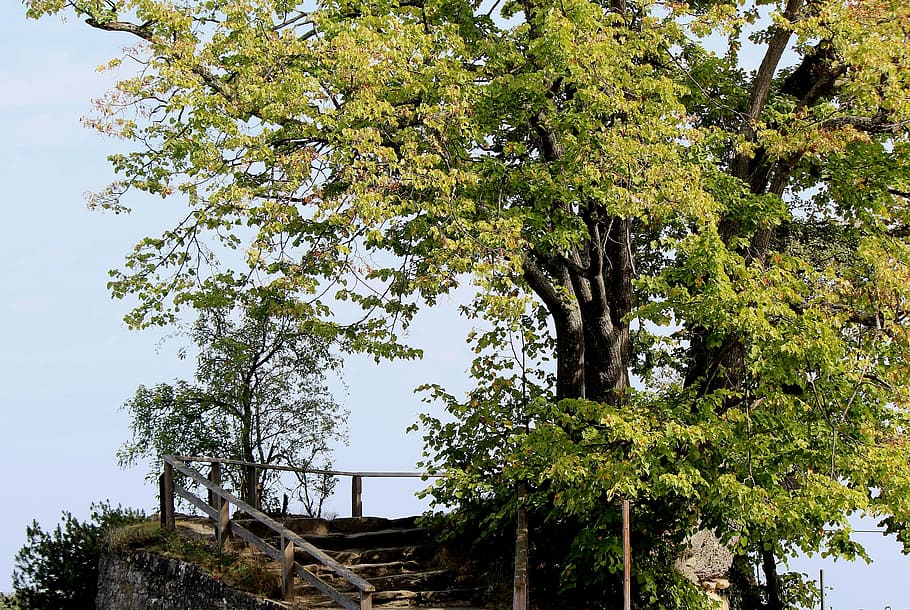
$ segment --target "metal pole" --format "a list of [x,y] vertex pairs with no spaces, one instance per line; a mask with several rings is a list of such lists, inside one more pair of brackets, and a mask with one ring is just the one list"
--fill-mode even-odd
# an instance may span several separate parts
[[824,582],[823,569],[819,569],[819,578],[820,596],[821,610],[824,610],[825,606],[825,593]]
[[630,535],[630,505],[629,500],[623,500],[622,505],[622,513],[623,523],[622,527],[623,547],[623,606],[624,610],[631,610],[631,558]]

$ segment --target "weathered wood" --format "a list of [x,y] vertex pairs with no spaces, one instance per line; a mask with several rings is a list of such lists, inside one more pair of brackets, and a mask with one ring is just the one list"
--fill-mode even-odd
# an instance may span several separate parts
[[624,610],[631,610],[631,557],[630,534],[630,505],[629,500],[623,500],[622,505],[622,516],[623,520],[622,531],[623,557],[623,590]]
[[[334,600],[340,605],[349,610],[357,610],[361,607],[327,584],[314,574],[298,564],[293,564],[295,575]],[[232,533],[250,544],[275,561],[281,562],[283,555],[282,551],[266,542],[245,528],[236,523],[232,523]]]
[[362,500],[362,478],[358,475],[354,475],[352,478],[352,506],[351,513],[352,517],[363,517]]
[[226,501],[222,499],[219,511],[219,516],[216,525],[217,540],[220,547],[230,538],[231,534],[230,506],[230,502]]
[[[336,590],[299,564],[294,565],[295,574],[320,591],[329,597],[338,604],[347,610],[360,610],[362,606]],[[372,591],[360,591],[361,599],[365,596],[370,600]]]
[[179,484],[175,483],[174,486],[174,490],[176,494],[189,502],[206,514],[211,519],[217,523],[220,516],[220,510],[215,509],[199,498],[196,495]]
[[364,478],[440,478],[445,475],[422,472],[366,471],[347,471],[306,468],[301,468],[276,464],[268,464],[221,458],[215,458],[200,456],[170,456],[175,459],[185,462],[219,463],[229,465],[252,466],[257,468],[309,474],[317,474],[337,476],[360,476]]
[[281,568],[281,575],[282,597],[284,601],[293,602],[294,594],[294,567],[295,563],[294,554],[294,543],[283,536],[281,538],[282,547]]
[[515,546],[513,597],[513,610],[528,610],[528,572],[529,550],[529,536],[527,516],[527,510],[525,504],[525,500],[527,493],[527,486],[523,482],[518,485],[518,504]]
[[[214,485],[221,486],[222,482],[221,462],[213,461],[211,464],[209,479]],[[220,498],[210,490],[208,490],[208,501],[210,506],[216,509],[220,509]]]
[[256,547],[259,551],[266,555],[271,559],[280,562],[282,557],[282,552],[277,548],[262,539],[244,527],[236,523],[232,523],[231,530],[232,534],[243,540],[252,546]]
[[245,472],[244,476],[245,488],[243,492],[244,500],[257,509],[261,508],[258,487],[258,471],[256,466],[251,463],[247,463],[244,467]]
[[161,527],[166,529],[167,525],[166,512],[167,512],[166,505],[166,498],[164,478],[163,472],[158,478],[159,496],[159,518]]
[[[171,456],[164,456],[164,461],[173,465],[174,469],[203,487],[217,494],[223,500],[222,511],[222,516],[226,516],[226,509],[229,505],[233,505],[270,529],[278,535],[283,535],[315,560],[328,568],[345,580],[361,592],[372,592],[376,590],[374,586],[336,561],[320,550],[257,509],[251,506],[226,490],[213,484],[195,470],[189,467],[178,458]],[[356,605],[353,610],[357,610]]]
[[372,610],[372,593],[368,592],[361,592],[360,610]]
[[172,465],[165,461],[160,485],[161,517],[161,522],[164,528],[172,530],[175,529],[174,487],[174,473]]

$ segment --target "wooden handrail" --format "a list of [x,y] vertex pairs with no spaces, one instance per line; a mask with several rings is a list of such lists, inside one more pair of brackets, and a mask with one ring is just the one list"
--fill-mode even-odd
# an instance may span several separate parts
[[[266,469],[307,474],[317,474],[335,476],[350,476],[352,481],[351,517],[363,517],[362,484],[362,478],[441,478],[443,475],[420,472],[353,471],[346,471],[296,467],[284,465],[259,463],[233,459],[215,458],[203,456],[171,456],[184,462],[201,462],[210,463],[214,466],[224,464],[250,467],[254,469]],[[255,488],[250,493],[250,497],[254,498]],[[258,505],[258,500],[253,502]]]
[[231,459],[194,456],[172,456],[184,462],[201,462],[248,466],[265,469],[312,474],[322,474],[338,476],[359,476],[363,478],[440,478],[444,475],[423,472],[405,471],[401,472],[365,471],[344,471],[309,468],[302,468],[284,465],[259,463]]
[[[216,521],[219,541],[229,534],[236,534],[274,559],[278,560],[282,567],[282,590],[289,599],[293,596],[292,578],[295,573],[348,610],[371,610],[374,586],[293,532],[262,512],[206,478],[179,458],[174,456],[162,456],[166,471],[162,477],[161,491],[172,490]],[[295,548],[301,549],[316,561],[336,574],[354,587],[359,592],[360,602],[356,603],[293,560],[293,552]],[[230,521],[227,507],[231,504],[281,537],[281,548],[276,548],[240,525]],[[173,471],[178,472],[206,489],[219,499],[220,507],[214,507],[173,481]],[[168,497],[162,494],[162,521],[167,527],[174,528],[173,493]]]

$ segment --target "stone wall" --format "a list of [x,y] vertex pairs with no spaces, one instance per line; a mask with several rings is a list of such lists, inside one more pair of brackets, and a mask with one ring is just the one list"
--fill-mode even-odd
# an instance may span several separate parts
[[191,564],[142,551],[109,551],[102,556],[99,568],[99,582],[96,610],[285,610],[284,606],[234,589],[207,575]]

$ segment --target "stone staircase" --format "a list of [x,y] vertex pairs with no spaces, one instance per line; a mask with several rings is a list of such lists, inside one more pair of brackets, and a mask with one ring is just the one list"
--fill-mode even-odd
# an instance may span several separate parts
[[[281,520],[284,525],[376,587],[373,599],[373,608],[409,608],[429,610],[479,610],[483,607],[484,589],[463,561],[455,560],[426,528],[417,525],[414,518],[389,519],[372,517],[342,518],[331,520],[290,517]],[[297,580],[293,608],[297,610],[340,608],[334,601],[305,583]],[[344,580],[310,559],[304,552],[297,550],[296,561],[343,593],[355,591]],[[257,531],[258,524],[252,521],[237,520],[244,526],[273,544],[266,531]]]

